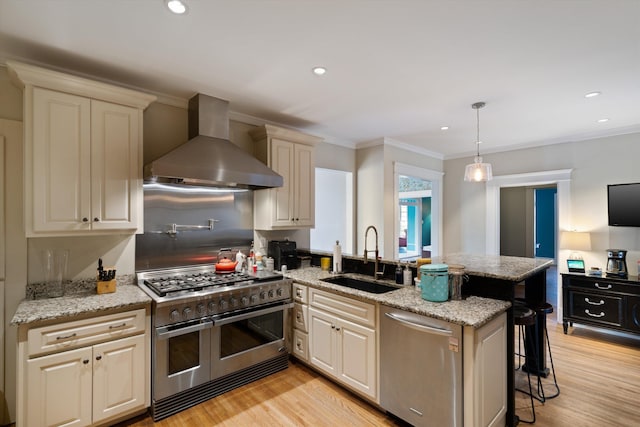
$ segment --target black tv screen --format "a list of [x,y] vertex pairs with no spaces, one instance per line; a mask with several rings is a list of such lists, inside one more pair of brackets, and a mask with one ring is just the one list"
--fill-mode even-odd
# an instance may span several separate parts
[[640,227],[640,183],[632,183],[628,184],[624,184],[608,185],[608,222],[610,226],[621,226]]

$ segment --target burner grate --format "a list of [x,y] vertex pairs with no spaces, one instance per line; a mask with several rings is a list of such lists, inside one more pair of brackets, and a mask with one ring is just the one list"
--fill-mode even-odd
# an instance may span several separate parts
[[235,283],[255,280],[255,277],[241,272],[218,273],[212,272],[198,272],[190,274],[187,273],[170,276],[162,276],[153,278],[145,279],[143,283],[160,296],[165,296],[171,293],[197,291],[205,289],[231,285]]

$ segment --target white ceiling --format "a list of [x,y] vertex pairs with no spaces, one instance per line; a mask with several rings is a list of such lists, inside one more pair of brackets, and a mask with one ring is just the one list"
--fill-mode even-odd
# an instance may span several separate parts
[[[478,100],[488,103],[480,112],[481,153],[640,131],[640,0],[186,0],[189,12],[181,16],[170,14],[163,0],[0,0],[0,62],[13,59],[62,69],[184,99],[198,92],[229,100],[232,112],[257,117],[326,137],[331,142],[355,146],[382,138],[413,145],[450,159],[475,152],[476,114],[470,105]],[[314,75],[310,69],[320,64],[329,70],[322,78]],[[600,90],[602,96],[586,99],[585,93]]]

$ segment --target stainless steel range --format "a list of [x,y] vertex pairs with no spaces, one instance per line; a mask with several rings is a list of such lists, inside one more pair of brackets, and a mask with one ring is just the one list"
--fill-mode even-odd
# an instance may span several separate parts
[[261,270],[251,274],[239,272],[217,273],[211,266],[204,265],[138,272],[138,285],[153,298],[153,387],[152,416],[156,421],[236,387],[287,367],[288,356],[286,338],[289,310],[292,306],[291,280],[283,278],[281,274]]
[[152,297],[152,416],[156,421],[227,391],[288,367],[288,338],[287,327],[292,300],[291,281],[278,274],[261,270],[254,273],[216,273],[212,267],[220,260],[222,248],[234,255],[239,249],[246,255],[253,239],[253,191],[163,185],[155,183],[144,185],[144,234],[136,235],[136,269],[139,286]]

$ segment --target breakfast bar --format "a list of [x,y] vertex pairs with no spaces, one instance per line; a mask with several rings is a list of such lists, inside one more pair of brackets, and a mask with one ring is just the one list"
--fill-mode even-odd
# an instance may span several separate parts
[[[532,258],[492,255],[455,253],[432,259],[434,263],[456,264],[463,265],[470,280],[463,285],[463,295],[471,295],[504,300],[514,302],[518,285],[524,287],[524,297],[528,305],[535,305],[546,301],[546,271],[553,263],[553,259],[543,258]],[[514,330],[513,307],[507,310],[507,318],[508,336],[512,337],[507,341],[507,379],[509,384],[508,392],[507,425],[513,426],[517,424],[515,413],[514,338]],[[546,316],[537,316],[535,330],[533,334],[539,357],[538,366],[532,370],[533,362],[527,359],[526,366],[534,373],[545,376],[549,373],[546,367],[546,355],[543,334]]]

